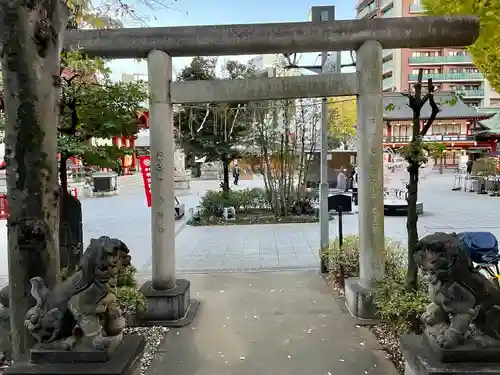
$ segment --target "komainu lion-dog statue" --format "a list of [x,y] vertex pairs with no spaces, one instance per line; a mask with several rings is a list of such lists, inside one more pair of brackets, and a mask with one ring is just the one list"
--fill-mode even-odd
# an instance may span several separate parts
[[455,233],[435,233],[422,238],[417,244],[414,255],[415,261],[429,283],[429,296],[431,301],[422,317],[423,323],[434,330],[432,335],[438,347],[444,349],[451,349],[461,345],[469,338],[484,338],[484,342],[494,342],[498,345],[500,337],[500,290],[478,271],[474,269],[472,262],[468,258],[466,249],[461,246],[459,239]]
[[27,312],[25,319],[25,326],[41,345],[46,348],[70,350],[78,343],[88,344],[97,349],[113,350],[120,344],[123,338],[122,332],[126,325],[125,320],[116,300],[116,286],[121,270],[130,264],[129,248],[120,240],[103,236],[97,239],[92,239],[88,247],[83,254],[75,273],[59,284],[55,286],[53,290],[48,290],[41,278],[37,277],[31,279],[31,293],[37,304]]

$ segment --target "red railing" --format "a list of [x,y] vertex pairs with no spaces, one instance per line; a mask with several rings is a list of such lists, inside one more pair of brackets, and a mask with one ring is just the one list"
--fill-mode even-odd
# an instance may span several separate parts
[[7,219],[8,215],[8,208],[7,195],[5,194],[0,194],[0,219]]

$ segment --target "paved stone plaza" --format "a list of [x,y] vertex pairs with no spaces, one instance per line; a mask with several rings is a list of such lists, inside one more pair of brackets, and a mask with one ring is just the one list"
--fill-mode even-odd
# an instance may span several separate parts
[[[185,226],[176,237],[177,253],[177,269],[182,272],[195,272],[284,269],[318,269],[319,224],[313,224],[288,224],[214,227],[197,227]],[[419,220],[420,236],[436,231],[451,231],[482,230],[491,231],[500,238],[500,223],[497,218],[497,209],[500,205],[500,198],[478,195],[474,193],[456,192],[450,191],[454,180],[452,174],[439,175],[436,171],[421,181],[420,199],[424,204],[425,213]],[[124,184],[119,197],[84,201],[85,237],[87,238],[101,234],[106,227],[105,232],[124,239],[131,247],[136,264],[141,272],[147,273],[151,272],[150,239],[150,213],[145,204],[142,181],[137,178],[135,183],[131,181]],[[217,181],[192,181],[192,195],[178,197],[188,208],[196,206],[204,191],[217,188]],[[385,235],[400,241],[406,241],[405,217],[385,217]],[[357,215],[344,215],[344,234],[357,234]],[[262,180],[242,181],[240,188],[261,186]],[[336,219],[330,222],[330,233],[332,238],[336,236],[338,223]]]
[[[288,224],[214,227],[193,227],[185,225],[185,219],[175,223],[180,232],[177,236],[177,269],[182,272],[234,271],[243,270],[308,269],[318,269],[319,224]],[[139,175],[124,179],[118,196],[83,200],[85,245],[93,237],[97,237],[104,234],[120,238],[126,242],[131,249],[134,262],[141,272],[146,274],[151,272],[151,253],[150,210],[146,205],[142,181]],[[500,198],[478,195],[474,193],[452,192],[453,178],[451,174],[440,175],[435,172],[421,182],[420,199],[424,204],[425,213],[419,220],[420,236],[433,231],[453,231],[480,230],[491,231],[500,238],[500,222],[497,217]],[[192,181],[191,195],[178,197],[180,201],[186,204],[186,211],[197,205],[205,190],[217,188],[218,181]],[[385,236],[402,241],[406,240],[405,217],[385,217]],[[2,242],[0,246],[0,280],[6,278],[7,268],[6,225],[0,225]],[[357,215],[344,215],[344,231],[345,235],[357,233]],[[262,180],[242,181],[239,188],[259,186]],[[336,219],[330,222],[330,233],[332,238],[336,236],[338,223]]]
[[[193,272],[289,269],[305,269],[318,268],[319,223],[310,224],[287,224],[219,227],[196,227],[186,226],[177,237],[177,266],[180,271]],[[451,174],[439,175],[431,175],[421,182],[420,199],[424,204],[425,214],[419,218],[419,236],[436,231],[491,231],[500,239],[500,223],[498,216],[499,198],[451,190],[454,178]],[[385,230],[386,236],[402,242],[406,242],[406,217],[385,217]],[[356,215],[344,215],[344,235],[357,234],[358,224]],[[330,238],[337,236],[338,218],[330,222]]]

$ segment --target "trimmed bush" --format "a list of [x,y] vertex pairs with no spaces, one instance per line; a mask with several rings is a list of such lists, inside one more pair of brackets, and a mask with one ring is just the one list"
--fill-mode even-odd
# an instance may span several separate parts
[[[385,243],[386,249],[386,275],[377,285],[373,292],[373,300],[379,312],[380,318],[392,330],[399,335],[409,332],[419,332],[422,327],[420,317],[429,302],[428,295],[428,286],[423,280],[419,285],[419,289],[414,292],[407,291],[405,286],[406,276],[406,261],[407,251],[401,244],[390,239],[386,239]],[[340,249],[337,238],[332,241],[328,249],[322,251],[322,255],[327,256],[329,271],[335,280],[339,281],[341,274],[341,265],[343,265],[344,277],[359,277],[359,249],[360,245],[359,236],[352,235],[344,237],[342,249]]]
[[237,212],[241,212],[251,209],[263,209],[269,207],[264,189],[256,188],[252,188],[248,189],[236,190],[227,192],[210,190],[203,196],[200,203],[201,209],[200,215],[205,216],[221,216],[222,212],[225,207],[234,207]]
[[147,308],[146,299],[137,287],[137,284],[135,276],[137,271],[135,267],[130,265],[122,269],[122,270],[118,277],[116,292],[118,303],[122,311],[126,313],[134,313],[139,310],[143,310]]
[[423,282],[419,285],[419,289],[415,292],[410,292],[406,290],[405,281],[405,270],[392,275],[388,275],[379,282],[373,293],[373,301],[379,312],[380,317],[396,334],[401,335],[409,332],[420,333],[423,326],[420,320],[421,315],[425,312],[426,307],[430,302],[428,297],[427,284]]
[[129,314],[133,314],[137,312],[137,311],[146,310],[147,306],[147,302],[145,297],[136,287],[130,286],[122,286],[117,288],[117,298],[120,308],[124,313]]
[[[330,244],[329,248],[321,251],[322,256],[326,256],[330,274],[338,281],[341,274],[341,265],[343,265],[344,278],[353,277],[359,277],[359,251],[360,243],[359,236],[355,235],[348,235],[343,238],[343,243],[342,250],[339,246],[338,238],[335,238]],[[388,275],[403,267],[406,250],[397,242],[390,239],[385,239],[386,253],[386,271]]]

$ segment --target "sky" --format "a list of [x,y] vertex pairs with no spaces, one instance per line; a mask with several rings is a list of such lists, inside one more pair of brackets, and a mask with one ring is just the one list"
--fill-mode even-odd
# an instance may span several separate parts
[[[224,0],[176,0],[169,9],[159,8],[152,10],[141,4],[141,0],[135,0],[137,7],[136,11],[148,18],[147,25],[151,27],[221,24],[288,22],[297,22],[308,21],[310,6],[327,5],[336,5],[336,19],[350,19],[355,18],[355,0],[332,0],[325,2],[317,2],[309,0],[258,0],[246,1]],[[147,74],[146,61],[124,60],[114,60],[109,65],[113,72],[112,76],[115,81],[121,79],[122,73],[135,74]],[[184,66],[188,65],[192,58],[175,58],[173,62],[174,75],[178,74]],[[303,54],[300,60],[300,64],[310,65],[318,62],[317,54]],[[242,62],[247,62],[252,56],[226,56],[220,59],[220,63],[229,59],[236,59]],[[341,55],[343,62],[350,63],[349,53]]]

